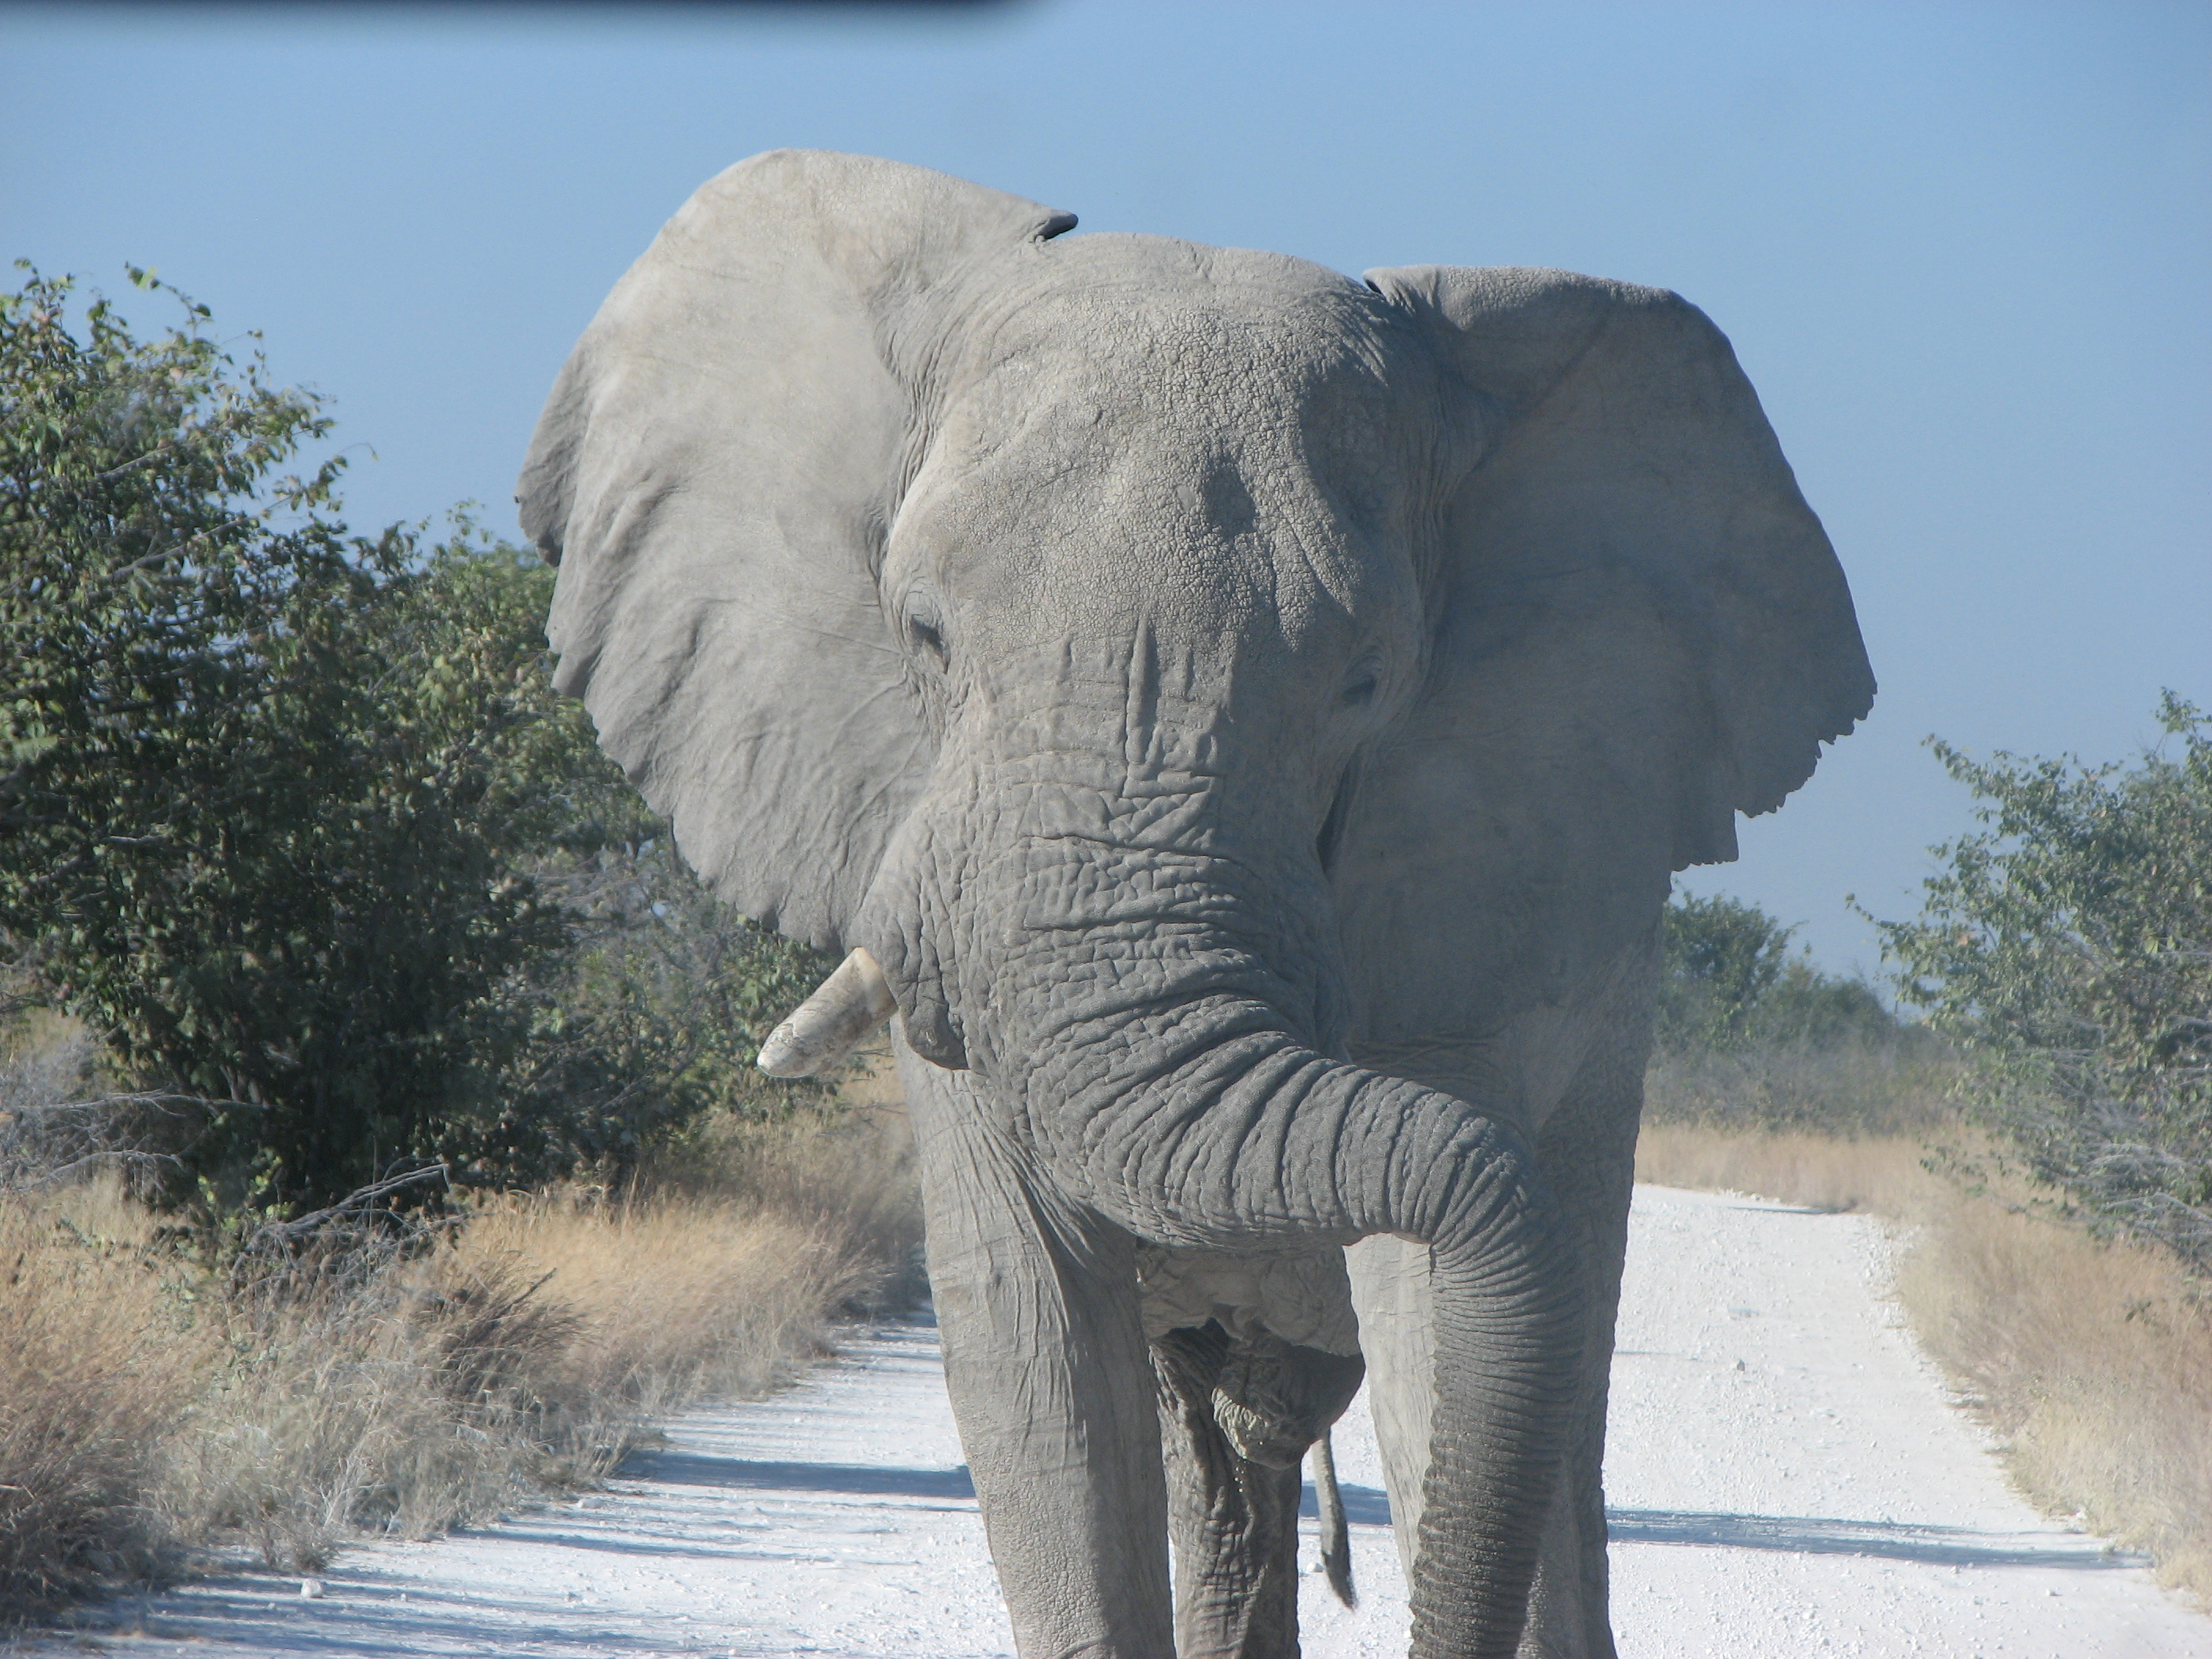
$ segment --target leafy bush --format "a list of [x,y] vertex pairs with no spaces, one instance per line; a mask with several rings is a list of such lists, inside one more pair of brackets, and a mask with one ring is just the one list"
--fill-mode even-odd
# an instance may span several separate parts
[[1703,899],[1678,894],[1664,911],[1658,1030],[1662,1043],[1673,1050],[1693,1047],[1733,1048],[1747,1038],[1754,1015],[1788,965],[1787,945],[1791,932],[1758,907],[1722,896]]
[[1967,1047],[1977,1060],[1973,1093],[1982,1115],[2019,1148],[2033,1176],[2062,1190],[2094,1224],[2154,1237],[2198,1261],[2212,1260],[2212,720],[2169,692],[2159,716],[2181,751],[2149,753],[2133,767],[1999,754],[1980,763],[1938,740],[1931,745],[1948,769],[1984,803],[1976,813],[1988,829],[1933,849],[1946,866],[1929,879],[1920,917],[1881,927],[1901,989]]
[[1756,906],[1728,897],[1676,897],[1664,912],[1656,1050],[1646,1079],[1646,1116],[1652,1121],[1860,1135],[1916,1132],[1940,1114],[1952,1064],[1947,1046],[1923,1030],[1901,1024],[1863,980],[1827,975],[1789,946],[1793,930]]
[[304,478],[273,472],[331,425],[310,394],[269,386],[258,356],[241,366],[199,331],[207,309],[188,302],[185,326],[142,343],[96,298],[78,339],[66,320],[72,285],[33,274],[20,293],[0,295],[0,933],[58,1002],[98,1033],[142,1111],[167,1109],[143,1125],[176,1159],[181,1184],[228,1206],[320,1204],[401,1168],[454,1162],[473,1183],[539,1180],[587,1162],[624,1167],[659,1133],[735,1090],[756,1027],[807,989],[821,964],[722,912],[670,861],[663,833],[596,746],[582,710],[550,692],[542,632],[551,573],[466,528],[430,550],[404,526],[356,538],[336,517],[336,459]]
[[1704,1049],[1733,1052],[1754,1044],[1793,1043],[1824,1048],[1854,1040],[1881,1042],[1895,1039],[1901,1028],[1876,992],[1862,980],[1830,975],[1814,967],[1807,955],[1790,956],[1787,947],[1796,927],[1784,926],[1759,907],[1721,896],[1705,899],[1677,895],[1664,911],[1658,1030],[1661,1045],[1674,1053]]

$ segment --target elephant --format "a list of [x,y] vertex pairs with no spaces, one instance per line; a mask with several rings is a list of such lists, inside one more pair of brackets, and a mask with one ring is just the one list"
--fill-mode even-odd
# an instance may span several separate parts
[[844,956],[844,965],[763,1052],[770,1069],[819,1068],[888,1016],[915,1127],[945,1378],[1019,1652],[1027,1659],[1295,1655],[1297,1459],[1367,1380],[1420,1656],[1610,1655],[1601,1462],[1608,1370],[1664,907],[1675,871],[1735,857],[1735,816],[1774,810],[1870,708],[1874,685],[1844,574],[1723,335],[1674,294],[1544,269],[1421,266],[1346,276],[1297,258],[1136,234],[1069,235],[1074,216],[914,166],[788,149],[740,162],[700,188],[613,289],[557,375],[520,478],[520,522],[558,574],[548,626],[556,674],[705,880],[758,923]]

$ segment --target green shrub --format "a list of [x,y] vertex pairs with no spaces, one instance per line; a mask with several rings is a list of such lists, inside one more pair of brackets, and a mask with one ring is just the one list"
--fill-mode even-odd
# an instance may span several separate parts
[[1862,980],[1830,975],[1815,968],[1806,953],[1791,956],[1787,947],[1796,927],[1784,926],[1758,906],[1723,896],[1700,898],[1677,895],[1664,911],[1657,1036],[1662,1048],[1672,1052],[1733,1051],[1752,1045],[1799,1044],[1819,1048],[1851,1042],[1881,1043],[1896,1039],[1901,1027],[1875,989]]
[[1902,1024],[1864,980],[1827,975],[1788,946],[1794,931],[1755,905],[1730,898],[1676,896],[1665,911],[1656,1051],[1646,1079],[1646,1114],[1652,1121],[1852,1135],[1917,1132],[1939,1117],[1951,1063],[1948,1045],[1922,1030]]
[[2197,1261],[2212,1260],[2212,720],[2169,692],[2159,716],[2180,752],[2150,752],[2132,767],[1998,754],[1981,763],[1934,739],[1936,756],[1984,803],[1976,814],[1988,829],[1933,849],[1945,866],[1928,880],[1921,916],[1881,927],[1901,988],[1974,1056],[1972,1097],[1981,1115],[2021,1152],[2030,1174],[2059,1190],[2093,1224],[2156,1237]]
[[582,709],[550,692],[542,629],[552,576],[532,558],[460,529],[434,549],[404,526],[356,538],[336,517],[337,459],[302,479],[275,471],[331,425],[310,394],[269,386],[258,356],[241,366],[199,331],[207,310],[189,302],[183,326],[143,343],[97,298],[70,331],[71,284],[32,274],[21,292],[0,295],[0,935],[54,1000],[96,1032],[178,1176],[172,1194],[200,1193],[222,1207],[317,1205],[410,1165],[456,1164],[474,1184],[539,1180],[588,1162],[620,1170],[673,1124],[738,1092],[757,1025],[803,994],[820,963],[724,913],[668,859],[664,832],[597,747]]

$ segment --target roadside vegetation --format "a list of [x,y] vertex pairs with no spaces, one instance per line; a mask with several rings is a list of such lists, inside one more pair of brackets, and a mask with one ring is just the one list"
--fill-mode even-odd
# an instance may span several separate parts
[[188,1571],[210,1550],[246,1545],[274,1567],[303,1571],[362,1531],[421,1535],[604,1476],[665,1413],[708,1395],[757,1392],[817,1354],[838,1319],[913,1292],[919,1224],[899,1118],[851,1106],[854,1088],[769,1083],[750,1065],[760,1038],[826,971],[819,957],[755,930],[693,881],[574,705],[550,693],[542,629],[552,573],[459,520],[439,539],[417,525],[356,536],[337,517],[340,461],[282,471],[329,430],[319,404],[213,338],[207,312],[134,270],[138,287],[179,310],[176,327],[139,338],[107,304],[32,271],[0,301],[0,1621],[46,1612],[70,1596]]
[[2166,1580],[2212,1597],[2212,721],[2170,695],[2160,711],[2166,744],[2129,766],[1998,756],[1979,763],[1938,743],[1937,757],[1976,795],[1982,829],[1940,848],[1920,917],[1880,925],[1896,992],[1923,1018],[1901,1024],[1869,986],[1830,978],[1787,951],[1787,932],[1753,906],[1680,899],[1669,910],[1661,1042],[1652,1063],[1638,1177],[1880,1214],[1909,1229],[1897,1290],[1917,1336],[1999,1434],[2014,1480],[2035,1502],[2151,1555]]
[[38,1614],[71,1595],[187,1572],[224,1546],[244,1546],[279,1571],[313,1571],[343,1540],[367,1532],[420,1537],[598,1480],[653,1435],[656,1419],[703,1398],[756,1395],[823,1353],[837,1321],[908,1297],[920,1227],[896,1120],[805,1112],[773,1124],[714,1119],[696,1127],[680,1170],[649,1170],[619,1194],[585,1182],[501,1193],[451,1194],[437,1218],[336,1217],[296,1236],[264,1233],[220,1261],[181,1247],[170,1218],[132,1199],[113,1174],[9,1198],[0,1210],[0,1613]]

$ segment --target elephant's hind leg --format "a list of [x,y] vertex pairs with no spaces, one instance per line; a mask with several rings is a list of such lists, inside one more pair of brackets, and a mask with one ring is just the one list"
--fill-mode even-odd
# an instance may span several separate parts
[[1285,1471],[1255,1464],[1238,1455],[1216,1419],[1212,1396],[1227,1357],[1229,1338],[1217,1322],[1200,1329],[1177,1328],[1152,1343],[1170,1499],[1170,1526],[1175,1556],[1176,1624],[1179,1659],[1289,1659],[1298,1653],[1296,1599],[1296,1523],[1300,1475],[1296,1464]]
[[1211,1319],[1203,1327],[1175,1328],[1152,1340],[1176,1561],[1176,1620],[1179,1659],[1295,1659],[1298,1653],[1297,1525],[1304,1453],[1356,1393],[1364,1369],[1359,1360],[1284,1342],[1262,1334],[1257,1340],[1234,1338]]

